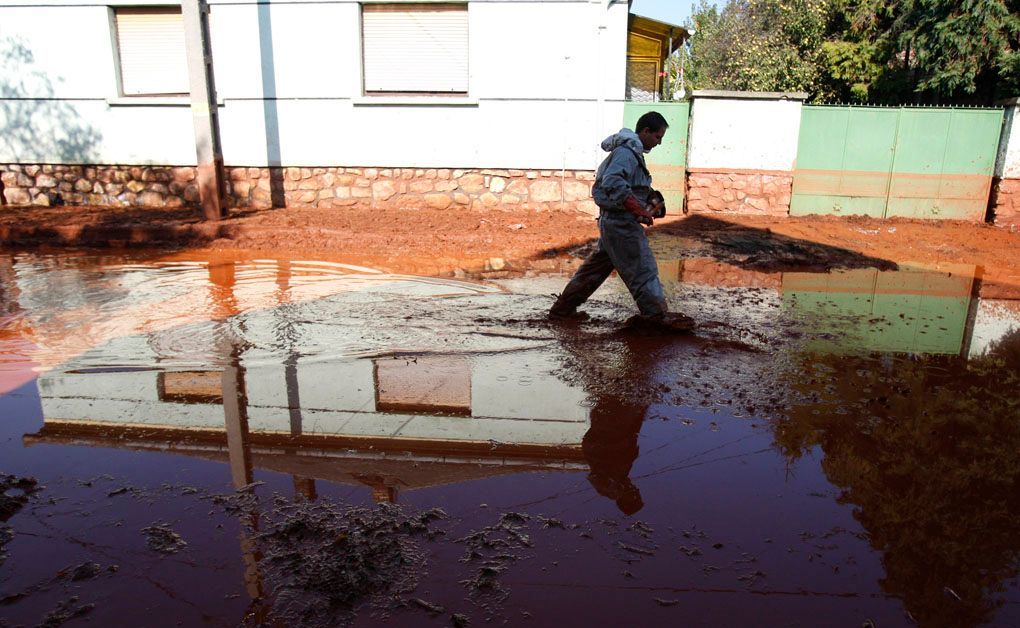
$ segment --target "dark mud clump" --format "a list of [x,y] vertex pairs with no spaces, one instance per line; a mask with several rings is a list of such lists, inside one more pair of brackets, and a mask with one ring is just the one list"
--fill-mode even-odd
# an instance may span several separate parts
[[30,495],[39,489],[36,479],[19,477],[6,474],[0,474],[0,521],[5,521],[19,511],[28,501]]
[[443,533],[434,526],[435,521],[446,518],[443,510],[435,509],[411,515],[394,505],[386,504],[371,508],[345,508],[329,503],[291,502],[279,497],[267,529],[254,537],[260,554],[259,567],[264,584],[269,589],[263,602],[268,607],[259,620],[269,619],[288,625],[342,625],[352,621],[358,608],[365,603],[371,602],[381,609],[403,606],[400,596],[413,590],[424,567],[426,556],[415,539],[433,539]]
[[147,543],[150,549],[165,554],[174,554],[187,546],[187,543],[174,531],[167,524],[156,524],[143,529],[147,539]]
[[93,579],[103,572],[103,568],[98,563],[92,562],[85,562],[76,566],[72,569],[66,570],[66,575],[73,581],[80,581]]
[[498,523],[472,532],[456,541],[466,546],[465,554],[460,562],[475,566],[474,576],[459,582],[468,589],[468,597],[476,604],[486,609],[490,617],[494,616],[499,606],[509,595],[509,591],[500,583],[500,577],[510,565],[525,557],[522,552],[532,547],[533,543],[525,528],[531,517],[524,513],[509,512],[503,514]]
[[32,494],[41,489],[35,479],[21,477],[5,474],[0,474],[0,567],[5,561],[6,557],[5,548],[7,544],[13,537],[13,531],[5,522],[24,507]]
[[79,604],[79,599],[76,595],[66,600],[60,602],[55,609],[49,612],[39,625],[40,628],[54,628],[74,619],[82,617],[90,613],[95,608],[95,604]]

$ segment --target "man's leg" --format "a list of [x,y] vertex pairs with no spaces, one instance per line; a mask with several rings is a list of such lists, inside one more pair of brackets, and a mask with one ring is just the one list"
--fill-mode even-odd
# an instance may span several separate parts
[[635,300],[641,314],[647,316],[662,316],[667,310],[663,289],[659,279],[657,265],[642,226],[628,214],[612,215],[605,221],[600,242],[617,271]]
[[568,317],[574,315],[577,307],[586,301],[610,275],[614,269],[613,264],[603,246],[601,237],[596,249],[586,260],[568,283],[551,308],[549,314],[554,317]]

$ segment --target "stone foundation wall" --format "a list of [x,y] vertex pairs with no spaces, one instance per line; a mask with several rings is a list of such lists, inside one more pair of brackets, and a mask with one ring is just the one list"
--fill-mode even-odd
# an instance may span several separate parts
[[688,175],[687,190],[687,212],[695,213],[729,212],[733,213],[771,215],[788,215],[790,207],[793,179],[792,174],[723,172],[692,172]]
[[[573,209],[591,213],[598,212],[589,194],[594,172],[482,169],[328,168],[283,168],[227,167],[225,171],[226,203],[229,207],[267,208],[273,206],[333,208],[356,206],[407,208],[461,208],[479,210],[494,208],[547,209]],[[194,167],[89,166],[0,164],[0,181],[3,185],[3,197],[6,204],[23,206],[84,205],[154,207],[172,208],[197,205],[199,199]]]
[[34,165],[0,164],[0,181],[4,203],[11,205],[21,206],[86,205],[158,207],[179,207],[189,204],[197,204],[199,199],[194,167],[91,166],[69,165]]
[[994,214],[994,224],[1007,227],[1020,227],[1020,179],[1006,178],[993,180],[991,204]]

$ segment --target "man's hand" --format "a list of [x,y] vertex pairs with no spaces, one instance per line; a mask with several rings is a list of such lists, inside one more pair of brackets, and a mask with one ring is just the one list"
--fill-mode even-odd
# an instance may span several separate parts
[[638,222],[649,226],[653,225],[654,214],[650,211],[638,201],[639,200],[632,195],[626,198],[624,202],[625,209],[636,217]]

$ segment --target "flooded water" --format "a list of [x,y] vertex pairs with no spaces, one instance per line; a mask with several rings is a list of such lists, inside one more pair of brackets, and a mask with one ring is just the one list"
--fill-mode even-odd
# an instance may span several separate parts
[[0,625],[366,625],[1020,626],[1020,303],[982,299],[980,268],[962,266],[811,273],[753,273],[704,260],[661,262],[671,307],[694,316],[701,326],[690,336],[637,335],[622,326],[634,309],[623,286],[613,278],[586,307],[593,317],[580,325],[547,325],[542,316],[566,277],[534,277],[485,282],[397,275],[339,263],[204,256],[197,253],[3,254],[0,265]]

